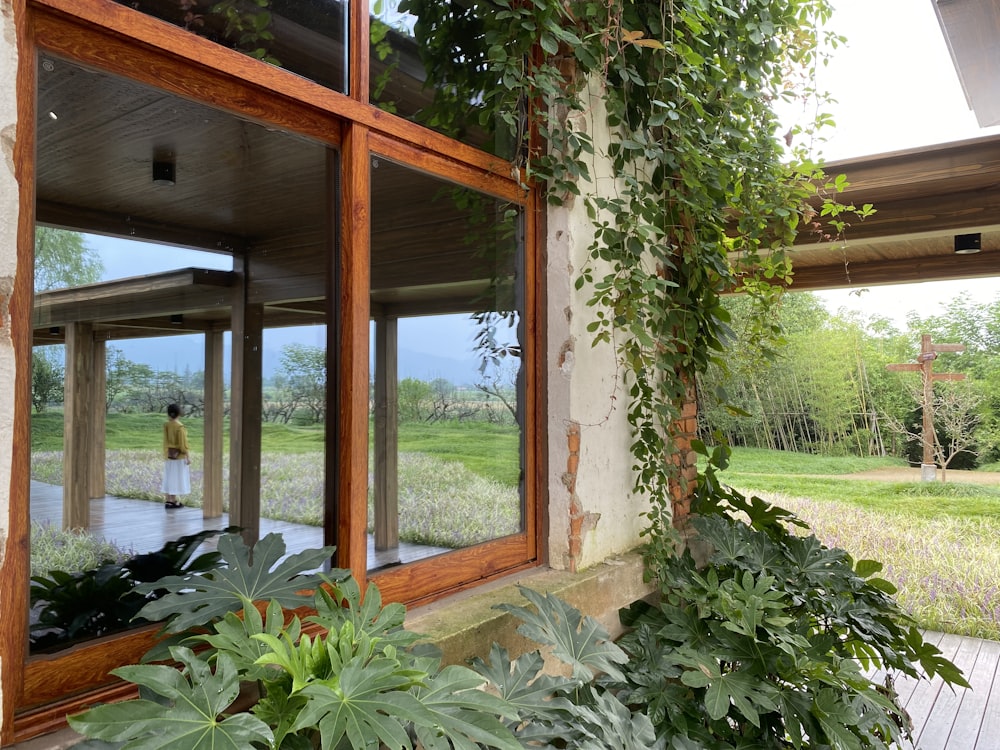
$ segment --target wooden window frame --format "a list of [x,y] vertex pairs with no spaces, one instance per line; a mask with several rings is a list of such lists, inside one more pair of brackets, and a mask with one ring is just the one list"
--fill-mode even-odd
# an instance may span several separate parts
[[[368,5],[352,1],[350,79],[354,99],[255,60],[108,0],[29,0],[14,3],[20,64],[17,83],[19,132],[14,162],[19,179],[18,274],[9,309],[16,362],[30,362],[34,210],[34,127],[37,54],[43,51],[317,140],[340,149],[344,180],[340,209],[341,249],[330,279],[342,278],[342,287],[328,289],[328,299],[337,299],[340,331],[337,399],[341,417],[332,439],[340,449],[327,467],[337,472],[338,497],[367,497],[369,286],[368,253],[351,250],[368,247],[369,177],[367,166],[373,153],[523,206],[525,226],[525,365],[528,375],[523,433],[526,516],[522,533],[371,575],[386,599],[412,604],[429,601],[493,577],[542,564],[545,521],[542,502],[545,479],[542,331],[543,291],[535,281],[542,278],[542,204],[536,191],[523,191],[520,179],[511,178],[509,162],[368,106]],[[134,688],[107,675],[110,668],[135,661],[153,643],[155,627],[98,639],[51,656],[28,657],[27,605],[29,565],[30,366],[17,369],[8,539],[0,581],[6,603],[24,601],[24,608],[6,606],[0,610],[0,651],[3,728],[0,745],[53,731],[65,725],[65,715],[99,702],[121,699],[134,693]],[[359,580],[366,580],[366,514],[357,502],[348,504],[333,519],[339,553],[337,564],[351,569]]]

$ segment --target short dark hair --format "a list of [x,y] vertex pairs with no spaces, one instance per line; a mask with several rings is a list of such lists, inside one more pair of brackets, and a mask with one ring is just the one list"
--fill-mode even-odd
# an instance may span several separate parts
[[167,406],[166,412],[169,418],[174,418],[180,416],[181,412],[180,407],[176,404],[171,404]]

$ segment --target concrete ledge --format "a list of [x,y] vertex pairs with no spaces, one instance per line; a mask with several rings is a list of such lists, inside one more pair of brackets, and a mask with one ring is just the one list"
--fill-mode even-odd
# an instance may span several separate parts
[[654,586],[643,582],[643,563],[637,552],[604,561],[577,574],[543,568],[520,574],[407,611],[406,629],[423,635],[441,649],[445,664],[463,664],[475,656],[486,658],[494,641],[506,648],[512,659],[539,646],[515,632],[520,620],[508,613],[495,609],[496,604],[507,603],[524,606],[529,603],[518,590],[518,585],[557,596],[598,621],[616,638],[622,630],[618,615],[619,609],[654,593]]

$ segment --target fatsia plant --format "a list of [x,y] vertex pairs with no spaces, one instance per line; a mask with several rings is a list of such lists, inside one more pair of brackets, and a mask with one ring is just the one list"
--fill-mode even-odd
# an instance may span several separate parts
[[[439,658],[415,642],[419,637],[402,628],[406,608],[398,604],[383,605],[376,586],[363,590],[347,571],[317,572],[333,551],[330,547],[285,557],[285,545],[278,534],[263,538],[251,551],[237,535],[226,535],[218,545],[225,566],[201,575],[166,577],[152,585],[169,592],[141,613],[149,618],[167,614],[163,631],[173,635],[166,650],[154,650],[155,657],[169,656],[174,664],[142,664],[116,669],[114,674],[141,687],[139,699],[94,708],[69,720],[72,727],[90,739],[77,748],[105,748],[199,750],[203,748],[273,748],[283,750],[422,747],[426,750],[516,749],[522,747],[501,719],[512,719],[515,711],[501,698],[480,689],[486,680],[468,667],[442,666]],[[253,698],[246,709],[236,702],[249,686]],[[304,621],[291,611],[305,606],[315,612]]]
[[[891,681],[876,684],[870,675],[900,673],[919,678],[939,675],[950,685],[968,686],[960,671],[923,637],[911,619],[895,604],[893,584],[877,576],[883,566],[876,561],[852,559],[845,551],[824,546],[791,513],[718,484],[711,461],[697,493],[692,523],[708,556],[700,566],[688,550],[681,556],[661,554],[652,548],[646,564],[662,590],[657,604],[636,603],[622,616],[633,629],[621,642],[630,656],[628,686],[618,694],[625,701],[646,704],[655,727],[675,747],[892,748],[906,736],[910,726]],[[725,462],[726,452],[715,452],[714,460]]]
[[171,574],[188,576],[207,571],[219,564],[220,555],[213,551],[194,556],[203,541],[224,532],[220,530],[206,530],[170,541],[157,551],[134,555],[123,562],[105,561],[93,568],[78,572],[50,571],[45,575],[33,576],[30,591],[32,607],[37,609],[36,622],[32,625],[31,646],[33,651],[65,648],[80,639],[97,637],[145,623],[145,618],[136,618],[139,611],[152,600],[166,592],[161,589],[144,585]]

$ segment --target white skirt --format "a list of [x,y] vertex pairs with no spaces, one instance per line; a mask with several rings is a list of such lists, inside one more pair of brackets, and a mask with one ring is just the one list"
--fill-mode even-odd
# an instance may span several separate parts
[[163,480],[161,487],[161,492],[168,495],[185,495],[190,493],[190,472],[188,463],[183,459],[165,459],[164,464]]

